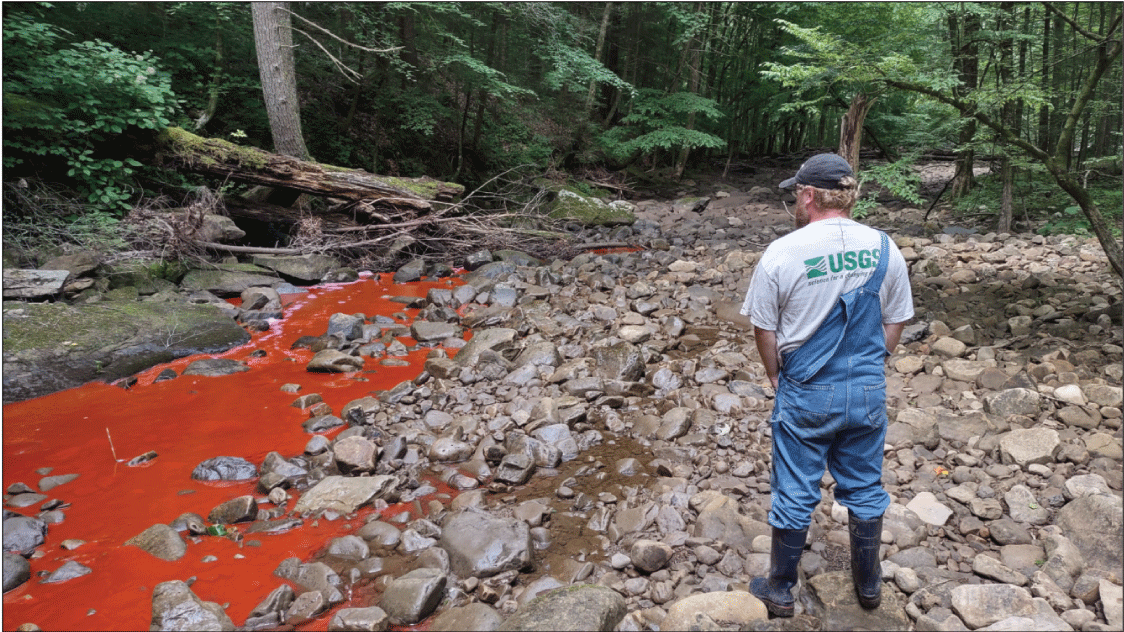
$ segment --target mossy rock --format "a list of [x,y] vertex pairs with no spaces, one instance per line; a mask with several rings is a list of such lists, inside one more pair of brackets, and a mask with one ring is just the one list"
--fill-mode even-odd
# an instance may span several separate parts
[[192,354],[221,352],[248,341],[250,335],[214,305],[127,301],[105,301],[84,305],[69,305],[62,303],[24,303],[7,301],[3,303],[3,403],[37,397],[95,380],[112,381],[161,363]]
[[636,216],[627,210],[613,207],[598,199],[584,196],[567,189],[561,189],[551,206],[549,217],[556,220],[577,222],[584,226],[611,226],[630,225],[636,222]]

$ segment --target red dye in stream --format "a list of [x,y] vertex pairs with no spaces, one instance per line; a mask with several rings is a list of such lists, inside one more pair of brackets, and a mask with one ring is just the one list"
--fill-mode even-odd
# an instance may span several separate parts
[[[31,560],[32,580],[3,596],[3,629],[32,621],[44,629],[146,630],[150,625],[152,590],[159,582],[197,577],[191,589],[203,600],[229,605],[225,612],[240,626],[254,607],[283,581],[271,574],[288,557],[309,558],[334,538],[362,525],[369,509],[353,520],[319,521],[282,534],[247,534],[242,547],[228,538],[203,536],[198,544],[188,540],[187,553],[175,562],[163,561],[123,542],[156,523],[168,523],[186,511],[206,516],[215,505],[240,495],[255,494],[255,480],[239,483],[203,483],[189,478],[197,463],[216,456],[239,456],[259,465],[270,450],[287,457],[301,453],[311,436],[300,427],[309,414],[290,405],[298,395],[279,390],[284,383],[301,384],[300,394],[320,393],[336,415],[346,403],[416,377],[429,349],[411,351],[407,367],[386,367],[369,358],[363,371],[346,374],[315,374],[303,370],[313,353],[289,348],[299,336],[324,334],[329,316],[336,312],[414,316],[417,312],[387,299],[391,296],[423,296],[431,288],[457,285],[455,280],[394,285],[385,277],[310,289],[309,294],[285,295],[285,319],[243,346],[214,356],[246,361],[252,370],[224,377],[185,376],[153,384],[159,371],[171,367],[179,373],[198,355],[143,371],[132,390],[96,383],[3,407],[3,486],[21,481],[38,490],[39,468],[53,467],[49,475],[79,474],[78,478],[45,493],[69,503],[63,523],[50,525],[42,557]],[[92,573],[63,583],[40,584],[39,571],[54,571],[70,559],[92,568]],[[129,467],[113,458],[107,428],[118,459],[124,461],[154,449],[160,456],[142,467]],[[63,550],[59,544],[71,538],[87,542],[73,551]],[[300,629],[326,629],[327,614]],[[38,507],[11,510],[34,517]],[[268,352],[265,358],[248,357],[257,348]],[[201,560],[210,554],[219,560],[208,564]],[[340,607],[369,606],[354,602]]]

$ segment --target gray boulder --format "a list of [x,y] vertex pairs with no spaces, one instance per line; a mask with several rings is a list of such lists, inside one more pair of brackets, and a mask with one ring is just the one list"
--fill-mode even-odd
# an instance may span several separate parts
[[92,569],[72,560],[69,560],[42,580],[41,583],[59,583],[92,573]]
[[317,254],[297,255],[255,255],[252,260],[255,265],[272,270],[284,276],[300,282],[309,283],[319,282],[335,269],[339,267],[339,262],[331,256]]
[[3,551],[7,553],[14,553],[25,557],[31,555],[35,548],[43,544],[48,530],[46,522],[36,518],[17,515],[3,520]]
[[1031,416],[1036,416],[1040,408],[1041,396],[1035,391],[1024,388],[1012,388],[988,395],[984,397],[985,412],[1002,417],[1006,417],[1013,414]]
[[429,627],[430,632],[453,632],[473,630],[480,631],[496,630],[503,622],[504,618],[496,609],[484,603],[474,602],[462,607],[451,608],[439,614],[430,622]]
[[622,594],[603,586],[583,584],[557,589],[536,598],[521,608],[497,629],[504,631],[566,631],[595,630],[607,632],[615,629],[626,614],[626,602]]
[[380,606],[386,613],[391,624],[400,625],[411,625],[420,621],[428,616],[435,610],[442,600],[447,579],[446,574],[437,569],[429,568],[419,568],[391,581],[381,599]]
[[364,365],[363,357],[352,356],[335,349],[325,349],[316,353],[306,366],[306,370],[310,372],[338,373],[353,372],[362,369]]
[[245,622],[244,628],[250,630],[260,629],[278,626],[295,599],[293,588],[287,584],[283,584],[270,593],[270,594],[252,610]]
[[27,582],[30,578],[31,569],[28,560],[21,555],[11,552],[5,551],[3,555],[3,592],[6,593]]
[[158,558],[170,561],[179,560],[186,552],[186,544],[178,532],[166,524],[159,523],[153,525],[125,542],[125,546],[136,546]]
[[1052,462],[1054,453],[1061,444],[1058,432],[1050,428],[1035,427],[1035,428],[1013,430],[1001,436],[999,441],[1001,457],[1005,463],[1012,463],[1024,467],[1033,464],[1044,464]]
[[281,279],[271,274],[267,269],[248,264],[221,264],[212,269],[198,269],[189,271],[181,282],[181,287],[185,290],[191,292],[204,290],[223,298],[240,296],[242,292],[248,288],[258,286],[274,286],[281,283]]
[[1119,496],[1095,494],[1081,497],[1065,505],[1057,514],[1055,523],[1069,539],[1082,553],[1088,566],[1120,575],[1124,557],[1121,550],[1124,545],[1124,504]]
[[533,549],[529,526],[524,522],[513,519],[496,517],[478,510],[470,509],[450,515],[444,522],[439,545],[448,552],[453,571],[459,576],[489,577],[508,570],[519,570],[531,563]]
[[173,580],[160,583],[153,589],[151,630],[186,631],[221,631],[234,630],[235,626],[219,604],[212,602],[204,602],[195,595],[185,582],[178,580]]
[[331,511],[341,515],[350,513],[367,503],[383,496],[397,487],[399,481],[396,477],[381,475],[382,476],[359,477],[328,476],[302,495],[293,509],[293,514],[310,515],[325,511]]
[[373,606],[369,607],[340,609],[329,621],[328,628],[329,632],[339,631],[344,632],[380,632],[388,628],[389,618],[386,612],[378,607]]
[[1014,616],[1031,616],[1037,611],[1032,595],[1026,588],[1004,584],[967,584],[954,587],[951,592],[951,608],[964,622],[971,629],[981,628]]
[[233,524],[239,522],[250,522],[257,518],[258,506],[255,498],[251,495],[245,495],[224,502],[212,509],[208,516],[208,520],[214,524]]
[[194,361],[185,368],[181,375],[186,376],[197,375],[195,376],[213,377],[224,376],[247,371],[251,369],[242,362],[230,359],[220,358],[208,358]]
[[515,338],[517,333],[514,329],[504,328],[492,328],[474,332],[471,340],[455,354],[454,361],[461,367],[472,366],[483,352],[488,351],[500,352],[510,347]]
[[192,479],[204,481],[233,480],[245,480],[254,478],[258,476],[257,466],[247,460],[239,457],[221,456],[205,460],[195,467],[191,475]]
[[639,348],[626,342],[622,342],[608,347],[599,347],[592,350],[590,354],[594,361],[594,367],[595,375],[603,379],[633,382],[640,380],[644,374],[645,365]]

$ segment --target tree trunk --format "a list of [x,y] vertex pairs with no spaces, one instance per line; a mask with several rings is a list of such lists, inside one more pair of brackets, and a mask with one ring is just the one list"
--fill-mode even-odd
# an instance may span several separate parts
[[[687,43],[688,52],[685,56],[690,66],[689,93],[694,94],[699,94],[701,44],[699,34],[694,34]],[[675,173],[676,180],[682,178],[690,151],[689,147],[685,145],[680,151],[676,162]],[[692,110],[688,115],[686,129],[691,130],[695,128],[696,113]],[[695,13],[702,13],[703,3],[695,3]]]
[[838,154],[847,160],[854,172],[858,174],[859,159],[864,121],[869,111],[876,99],[870,99],[865,93],[857,92],[852,98],[848,110],[841,120],[840,129]]
[[[979,17],[970,13],[965,15],[961,26],[961,21],[955,13],[950,13],[948,19],[954,66],[961,84],[952,91],[957,98],[963,98],[978,86],[979,55],[977,37],[979,30]],[[974,151],[968,146],[974,138],[977,127],[975,120],[968,117],[960,131],[959,143],[962,148],[957,163],[957,167],[953,180],[951,195],[955,199],[969,193],[974,183]]]
[[431,209],[433,202],[453,202],[463,194],[464,186],[425,178],[399,178],[379,176],[361,170],[340,168],[303,161],[280,154],[272,154],[256,148],[239,146],[220,139],[204,139],[177,128],[167,128],[153,139],[137,139],[134,146],[146,149],[151,153],[136,157],[160,167],[171,168],[283,190],[335,198],[351,204],[348,209],[374,217],[411,217]]
[[309,155],[302,134],[297,90],[290,15],[288,2],[251,2],[255,44],[264,98],[276,153],[308,161]]
[[[605,43],[613,7],[613,2],[606,2],[604,9],[594,55],[594,60],[600,63]],[[595,92],[597,84],[596,80],[590,80],[584,106],[587,120],[593,108]]]

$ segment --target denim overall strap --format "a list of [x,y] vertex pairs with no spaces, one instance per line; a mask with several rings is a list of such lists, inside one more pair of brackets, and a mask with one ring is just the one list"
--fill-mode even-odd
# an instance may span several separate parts
[[850,319],[848,316],[860,294],[873,292],[878,294],[887,268],[887,259],[888,237],[884,232],[878,231],[881,237],[879,260],[874,272],[863,287],[842,295],[839,300],[812,337],[798,348],[783,355],[782,373],[790,380],[801,383],[812,381],[828,361],[835,355],[848,333]]
[[863,521],[881,516],[890,501],[881,484],[882,454],[887,423],[885,404],[885,341],[879,292],[888,261],[888,239],[883,233],[879,264],[866,284],[842,295],[816,333],[798,349],[785,354],[771,420],[773,436],[772,474],[773,500],[768,522],[778,529],[803,529],[809,525],[812,514],[821,500],[820,481],[826,464],[836,482],[834,497]]

